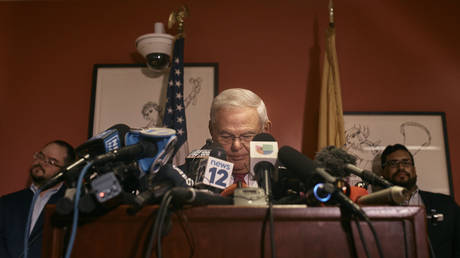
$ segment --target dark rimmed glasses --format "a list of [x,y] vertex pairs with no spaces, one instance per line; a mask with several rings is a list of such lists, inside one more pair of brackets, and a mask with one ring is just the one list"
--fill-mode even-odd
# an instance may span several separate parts
[[218,135],[218,139],[221,144],[230,144],[234,142],[237,138],[241,143],[248,144],[249,144],[255,136],[257,134],[251,133],[246,133],[248,134],[244,134],[237,136],[230,134],[226,134]]
[[385,162],[385,167],[387,167],[387,166],[391,168],[399,168],[397,167],[402,166],[406,168],[412,167],[413,165],[412,161],[409,159],[404,159],[402,160],[389,160]]
[[63,166],[59,165],[58,166],[58,161],[56,159],[48,157],[43,153],[41,151],[39,152],[35,152],[33,155],[33,157],[34,159],[42,161],[47,164],[58,168],[63,168]]

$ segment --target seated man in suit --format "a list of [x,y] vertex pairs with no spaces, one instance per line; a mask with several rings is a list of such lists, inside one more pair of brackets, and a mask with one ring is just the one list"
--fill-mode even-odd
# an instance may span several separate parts
[[[24,250],[24,233],[29,210],[34,193],[50,178],[54,176],[59,170],[72,162],[75,158],[74,150],[72,146],[66,142],[61,140],[56,140],[47,144],[38,152],[33,155],[33,160],[29,171],[32,183],[30,187],[4,196],[0,197],[0,258],[13,258],[22,257]],[[43,209],[46,204],[55,203],[64,195],[65,189],[62,183],[40,193],[34,207],[29,235],[29,257],[40,257],[41,253],[43,222]]]
[[[428,215],[432,216],[432,219],[429,218],[427,228],[432,248],[437,258],[441,258],[460,257],[460,208],[451,197],[443,194],[424,191],[419,189],[416,184],[417,176],[413,156],[405,146],[400,144],[396,144],[387,146],[381,155],[382,176],[394,184],[407,188],[411,192],[411,197],[407,204],[410,205],[419,205],[424,206]],[[434,214],[443,214],[443,219],[436,220]]]

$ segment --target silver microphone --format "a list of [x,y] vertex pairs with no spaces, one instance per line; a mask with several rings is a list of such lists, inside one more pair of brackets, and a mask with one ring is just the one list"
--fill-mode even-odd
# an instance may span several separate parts
[[410,198],[410,194],[408,190],[400,186],[393,186],[386,189],[382,190],[360,197],[357,201],[358,204],[363,205],[399,205],[406,201]]

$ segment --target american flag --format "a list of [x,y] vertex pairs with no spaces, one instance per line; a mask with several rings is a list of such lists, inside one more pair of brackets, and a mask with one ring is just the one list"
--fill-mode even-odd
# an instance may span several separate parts
[[167,100],[163,122],[164,126],[176,130],[178,140],[176,144],[175,155],[173,158],[173,165],[181,165],[185,163],[185,158],[188,153],[187,132],[184,98],[184,64],[183,60],[184,54],[184,37],[180,37],[174,42],[173,59],[172,65],[169,76],[167,91]]

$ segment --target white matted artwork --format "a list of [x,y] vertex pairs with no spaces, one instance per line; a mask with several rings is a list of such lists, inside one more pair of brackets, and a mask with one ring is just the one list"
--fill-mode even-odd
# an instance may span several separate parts
[[445,114],[442,112],[344,112],[345,136],[345,150],[358,158],[357,162],[357,166],[363,169],[372,170],[380,169],[379,162],[375,162],[373,167],[374,157],[380,154],[386,146],[398,143],[405,145],[413,155],[417,174],[417,185],[423,190],[442,193],[453,196],[453,190],[450,169],[450,161],[448,147]]
[[[166,100],[166,88],[169,72],[159,75],[152,72],[143,64],[112,64],[106,65],[98,64],[94,66],[89,132],[90,137],[109,128],[115,124],[122,123],[134,128],[162,127],[163,113]],[[206,139],[210,138],[208,127],[210,107],[213,99],[217,92],[218,63],[184,63],[184,101],[186,112],[189,150],[201,148],[205,143]]]

